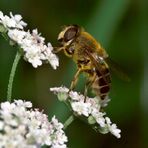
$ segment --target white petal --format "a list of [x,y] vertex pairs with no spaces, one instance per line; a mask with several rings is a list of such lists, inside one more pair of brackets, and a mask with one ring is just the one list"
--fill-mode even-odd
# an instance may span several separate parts
[[0,19],[2,20],[4,16],[3,17],[3,13],[4,12],[0,11]]

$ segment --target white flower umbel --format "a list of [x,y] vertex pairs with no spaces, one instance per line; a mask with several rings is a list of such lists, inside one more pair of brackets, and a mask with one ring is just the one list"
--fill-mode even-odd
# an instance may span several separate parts
[[[86,97],[83,95],[75,91],[70,91],[68,88],[64,87],[53,87],[55,88],[50,88],[50,91],[53,91],[58,97],[58,99],[63,101],[70,106],[76,116],[81,116],[87,120],[90,125],[95,125],[95,129],[97,124],[97,128],[101,133],[105,134],[109,132],[118,138],[120,138],[120,134],[121,130],[117,128],[116,124],[112,124],[109,118],[107,117],[103,117],[107,114],[106,113],[101,111],[101,108],[105,107],[109,101],[109,98],[107,97],[106,96],[105,100],[101,100],[98,96],[93,98]],[[67,96],[63,99],[59,98],[62,96]]]
[[[0,30],[2,33],[6,33],[6,34],[13,43],[14,44],[18,44],[19,47],[23,50],[24,58],[27,61],[32,64],[33,67],[36,68],[44,63],[50,63],[53,68],[54,69],[55,69],[59,66],[59,62],[58,58],[53,52],[53,48],[51,44],[52,43],[47,43],[47,46],[45,43],[45,38],[41,36],[42,35],[38,33],[37,29],[35,29],[32,31],[25,31],[24,28],[28,25],[23,21],[22,20],[22,16],[20,15],[14,15],[13,17],[12,13],[10,13],[10,17],[6,15],[4,16],[2,12],[0,10],[0,25],[1,25],[5,28]],[[3,29],[4,32],[2,32]]]
[[22,16],[18,14],[17,14],[13,16],[13,15],[10,11],[10,17],[6,15],[2,15],[4,14],[0,11],[0,23],[3,24],[6,29],[14,28],[18,29],[22,29],[27,26],[27,25],[28,24],[23,21],[22,20]]
[[121,134],[121,130],[117,128],[116,124],[111,124],[113,123],[109,120],[111,119],[107,117],[105,118],[107,125],[107,126],[109,130],[112,134],[118,138],[119,138],[121,137],[120,132]]
[[50,91],[52,91],[56,94],[57,94],[59,100],[61,101],[65,101],[68,97],[68,93],[69,89],[65,87],[53,87],[55,88],[50,88]]
[[67,147],[65,143],[67,142],[67,138],[63,130],[63,124],[59,122],[58,121],[55,117],[55,115],[49,123],[48,118],[46,114],[44,114],[37,109],[33,109],[32,107],[32,103],[31,102],[27,102],[20,100],[16,100],[12,103],[6,102],[0,104],[0,147],[11,148],[39,148],[44,145],[51,146],[49,147],[56,148],[65,148]]
[[91,107],[90,109],[91,104],[90,103],[86,103],[83,101],[80,101],[76,102],[71,102],[71,106],[74,112],[75,112],[79,115],[83,115],[87,117],[88,117],[91,111]]

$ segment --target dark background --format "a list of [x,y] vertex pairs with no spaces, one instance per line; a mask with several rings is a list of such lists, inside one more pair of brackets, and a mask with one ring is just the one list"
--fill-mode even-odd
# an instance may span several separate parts
[[[112,99],[109,105],[106,109],[107,114],[113,122],[117,123],[118,127],[122,130],[122,139],[117,139],[109,134],[103,135],[92,130],[89,126],[78,120],[71,124],[66,131],[69,140],[68,144],[70,148],[107,148],[105,147],[122,148],[147,148],[148,146],[148,81],[148,44],[148,0],[72,0],[44,0],[40,1],[34,0],[0,0],[0,10],[8,15],[11,10],[15,14],[17,13],[22,15],[24,21],[28,23],[28,29],[38,28],[39,32],[45,37],[47,42],[50,41],[55,46],[57,46],[56,38],[61,29],[61,26],[69,24],[78,24],[82,26],[98,40],[106,49],[111,58],[119,64],[128,74],[131,79],[131,82],[122,81],[114,74],[112,74],[112,89],[110,95]],[[34,106],[44,110],[50,117],[55,114],[63,123],[70,114],[66,106],[57,100],[55,95],[48,91],[50,87],[66,85],[68,88],[72,79],[76,69],[75,64],[62,53],[58,54],[60,61],[60,66],[55,72],[50,65],[45,65],[35,69],[28,63],[23,60],[20,61],[14,81],[13,94],[13,99],[20,99],[31,100],[34,104]],[[0,36],[0,100],[5,102],[6,98],[7,85],[10,71],[14,57],[15,57],[16,49],[12,47]],[[79,82],[79,89],[81,90],[84,86],[82,81]]]

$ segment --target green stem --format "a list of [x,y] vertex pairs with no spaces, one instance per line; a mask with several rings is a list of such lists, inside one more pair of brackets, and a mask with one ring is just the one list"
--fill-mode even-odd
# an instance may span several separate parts
[[73,122],[75,118],[74,115],[72,115],[65,121],[64,125],[64,129],[65,129]]
[[11,102],[12,92],[13,82],[16,70],[18,63],[21,57],[21,55],[19,51],[17,51],[14,61],[12,67],[10,74],[9,79],[7,90],[7,101]]

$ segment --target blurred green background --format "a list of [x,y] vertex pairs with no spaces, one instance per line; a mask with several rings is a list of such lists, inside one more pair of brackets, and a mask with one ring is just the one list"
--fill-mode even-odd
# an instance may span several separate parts
[[[0,0],[0,10],[7,14],[11,11],[15,14],[17,13],[23,16],[24,21],[28,23],[28,28],[31,29],[38,28],[39,32],[45,37],[47,42],[50,41],[55,46],[57,46],[56,38],[61,29],[61,26],[69,24],[78,24],[82,26],[98,40],[105,47],[111,58],[119,64],[128,74],[131,79],[130,83],[121,80],[114,74],[112,74],[112,89],[110,95],[112,99],[109,105],[106,109],[107,114],[113,122],[117,123],[118,127],[122,130],[122,139],[117,139],[109,134],[103,135],[92,130],[89,126],[78,120],[71,124],[66,131],[66,133],[69,138],[69,148],[104,148],[108,147],[119,148],[148,148],[148,63],[148,4],[148,0],[72,0],[44,0],[40,1],[30,0]],[[65,85],[69,86],[75,72],[76,68],[75,64],[62,53],[58,54],[60,61],[60,66],[55,72],[48,64],[35,69],[28,63],[23,60],[19,63],[14,82],[13,94],[13,98],[20,99],[31,100],[34,104],[34,106],[44,110],[50,117],[55,114],[63,123],[70,114],[66,106],[60,102],[57,101],[56,97],[49,90],[50,87]],[[8,80],[11,67],[16,52],[15,48],[9,46],[7,42],[0,36],[0,97],[1,101],[5,101]],[[80,80],[79,87],[83,89],[83,84]]]

